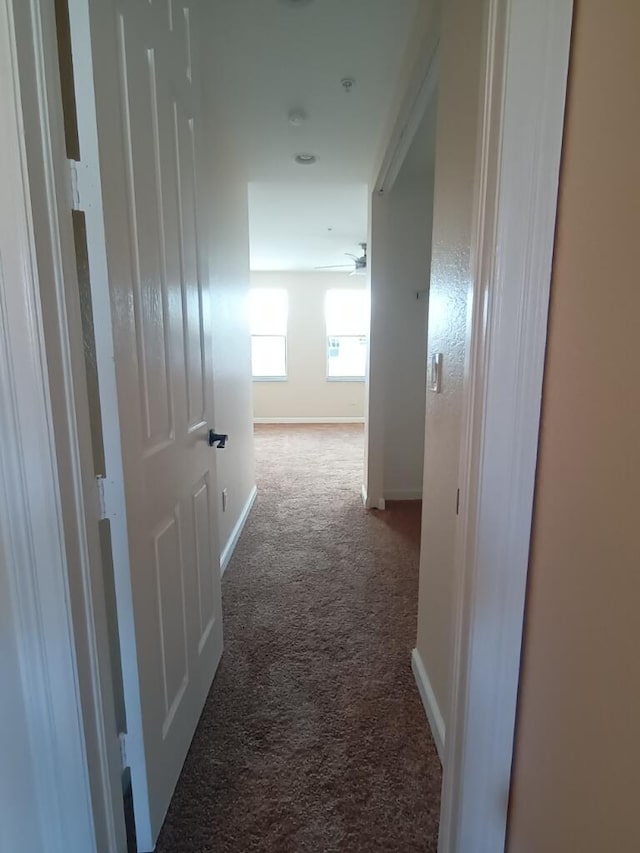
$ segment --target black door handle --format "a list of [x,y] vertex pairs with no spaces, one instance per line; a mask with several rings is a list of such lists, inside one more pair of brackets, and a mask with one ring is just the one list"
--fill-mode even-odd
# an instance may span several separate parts
[[216,433],[213,429],[210,429],[209,432],[208,442],[210,447],[215,446],[220,449],[224,449],[226,445],[228,438],[228,434],[220,434]]

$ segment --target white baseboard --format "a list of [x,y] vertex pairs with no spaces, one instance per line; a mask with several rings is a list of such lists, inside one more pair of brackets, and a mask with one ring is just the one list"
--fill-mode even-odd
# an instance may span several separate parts
[[223,574],[227,567],[230,561],[254,503],[257,495],[257,487],[254,486],[247,500],[227,542],[221,553],[220,560],[220,573]]
[[363,506],[367,509],[369,508],[368,504],[367,491],[366,485],[363,483],[361,487],[361,495],[363,503]]
[[411,657],[411,664],[415,679],[426,714],[440,760],[444,762],[445,728],[445,724],[436,699],[432,686],[428,677],[418,650],[414,647]]
[[254,424],[349,424],[364,424],[365,420],[363,417],[287,417],[277,418],[255,417]]
[[416,490],[393,490],[385,491],[385,500],[412,501],[422,500],[423,493],[421,489]]

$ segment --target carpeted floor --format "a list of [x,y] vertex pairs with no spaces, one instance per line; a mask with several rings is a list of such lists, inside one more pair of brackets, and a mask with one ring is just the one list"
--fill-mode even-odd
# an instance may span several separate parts
[[418,577],[419,504],[398,504],[385,513],[365,512],[360,499],[364,437],[360,426],[257,427],[256,446],[259,497],[223,581],[225,651],[157,846],[158,853],[324,853],[331,851],[436,851],[441,770],[411,671],[409,654],[415,642]]

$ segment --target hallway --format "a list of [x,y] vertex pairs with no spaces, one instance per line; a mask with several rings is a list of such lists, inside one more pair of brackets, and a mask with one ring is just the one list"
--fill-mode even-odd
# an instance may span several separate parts
[[436,851],[441,769],[410,667],[410,653],[415,642],[420,518],[417,504],[392,504],[388,513],[364,512],[360,499],[364,433],[359,425],[323,426],[256,426],[257,501],[223,581],[225,652],[197,730],[157,846],[158,853],[290,853],[340,851]]

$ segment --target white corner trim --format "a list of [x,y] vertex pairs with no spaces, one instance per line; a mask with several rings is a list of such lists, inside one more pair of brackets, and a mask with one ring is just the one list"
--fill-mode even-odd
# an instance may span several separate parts
[[[54,360],[44,338],[41,290],[56,291],[60,285],[59,268],[45,267],[37,251],[36,230],[42,241],[48,238],[57,213],[52,184],[46,186],[48,209],[33,217],[30,183],[36,176],[29,170],[27,136],[30,142],[46,132],[50,140],[48,104],[43,92],[41,35],[29,15],[38,5],[0,0],[0,606],[3,632],[3,721],[0,748],[5,756],[8,740],[19,732],[22,761],[2,766],[2,791],[6,782],[22,793],[12,808],[3,810],[3,849],[18,849],[19,843],[53,852],[98,851],[69,582],[69,570],[51,396],[60,390],[49,383],[49,369]],[[22,48],[25,66],[33,72],[33,85],[27,83],[32,74],[18,61]]]
[[254,485],[227,542],[221,553],[220,560],[220,574],[224,574],[234,552],[240,537],[250,513],[257,496],[257,487]]
[[491,853],[505,849],[530,542],[551,275],[573,0],[490,0],[484,56],[474,229],[471,240],[473,291],[460,465],[461,498],[454,569],[452,683],[444,768],[439,845],[440,853]]
[[436,747],[440,760],[444,762],[445,732],[445,724],[430,681],[418,650],[414,648],[411,655],[411,664],[416,683]]
[[361,489],[361,495],[364,507],[368,510],[373,509],[384,511],[386,506],[385,502],[385,498],[381,497],[376,500],[370,497],[368,493],[367,487],[363,482]]
[[423,494],[422,489],[405,490],[400,489],[396,490],[385,490],[385,501],[415,501],[422,500]]
[[254,424],[364,424],[365,420],[364,417],[327,417],[320,416],[316,417],[282,417],[278,418],[258,417],[254,417]]

